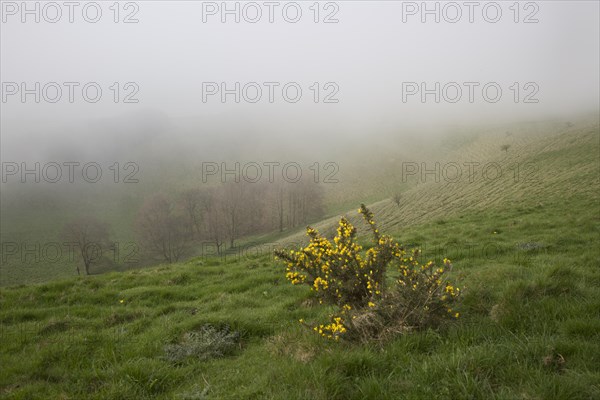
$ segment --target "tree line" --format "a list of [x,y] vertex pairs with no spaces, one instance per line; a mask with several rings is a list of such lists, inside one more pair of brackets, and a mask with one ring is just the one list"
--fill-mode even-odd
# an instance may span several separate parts
[[[145,258],[170,263],[176,262],[193,253],[201,243],[210,243],[220,255],[229,248],[235,248],[237,242],[243,237],[274,232],[281,232],[303,226],[322,217],[324,213],[322,186],[308,179],[293,183],[289,182],[264,183],[230,182],[212,186],[194,187],[169,194],[159,192],[146,197],[138,210],[134,220],[133,227],[140,250]],[[92,217],[87,216],[67,223],[64,227],[62,237],[78,243],[84,269],[88,275],[97,253],[88,251],[91,243],[96,250],[101,246],[110,248],[109,229],[105,223]]]

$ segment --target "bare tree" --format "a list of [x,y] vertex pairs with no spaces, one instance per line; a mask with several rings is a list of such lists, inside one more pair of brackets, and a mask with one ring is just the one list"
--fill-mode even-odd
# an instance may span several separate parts
[[267,183],[260,183],[247,183],[244,190],[243,199],[241,207],[241,218],[238,225],[238,237],[268,232],[273,229],[273,225],[269,223],[269,203],[271,196],[269,193],[271,184]]
[[[90,267],[102,258],[102,251],[110,246],[109,239],[108,225],[91,216],[86,216],[77,219],[68,223],[63,227],[62,238],[77,247],[78,253],[82,260],[86,275],[90,275]],[[77,265],[77,273],[81,276],[79,265]]]
[[222,206],[225,219],[225,224],[231,249],[234,247],[234,243],[241,229],[240,225],[242,224],[243,212],[242,208],[246,191],[246,185],[243,183],[237,183],[232,182],[225,184],[222,188]]
[[275,185],[272,191],[270,209],[271,207],[271,215],[274,215],[279,232],[281,232],[286,228],[293,228],[305,224],[322,216],[324,212],[323,201],[323,188],[319,185],[307,179],[293,183],[289,182],[285,183],[281,182]]
[[285,228],[293,228],[319,218],[323,215],[323,190],[321,186],[307,179],[305,181],[269,184],[241,182],[237,183],[233,182],[200,190],[201,189],[188,190],[181,194],[179,203],[186,218],[188,236],[192,237],[192,230],[196,239],[200,239],[215,246],[218,254],[222,253],[223,246],[227,241],[229,248],[233,248],[240,237],[264,233],[278,228],[281,233]]
[[187,216],[189,233],[191,238],[200,238],[201,234],[201,226],[202,216],[204,209],[204,205],[207,200],[207,194],[198,188],[193,189],[189,189],[183,192],[180,196],[180,200],[181,206]]
[[284,228],[285,206],[285,188],[283,184],[279,183],[275,189],[275,204],[278,224],[278,228],[279,232],[283,232]]
[[225,223],[225,216],[223,212],[221,203],[222,199],[222,193],[216,188],[212,188],[208,193],[208,195],[204,204],[204,215],[206,234],[210,242],[214,243],[217,250],[217,254],[221,255],[221,248],[224,242],[226,236]]
[[292,184],[292,190],[288,193],[292,199],[292,206],[289,211],[292,216],[292,222],[291,227],[296,227],[300,225],[304,225],[313,220],[322,216],[324,212],[323,202],[324,196],[322,186],[319,185],[307,179]]
[[178,214],[174,206],[167,197],[161,194],[157,194],[145,200],[138,213],[135,223],[135,230],[142,246],[151,252],[158,255],[168,263],[178,262],[187,249],[190,242],[189,232],[186,228],[186,218],[182,215]]

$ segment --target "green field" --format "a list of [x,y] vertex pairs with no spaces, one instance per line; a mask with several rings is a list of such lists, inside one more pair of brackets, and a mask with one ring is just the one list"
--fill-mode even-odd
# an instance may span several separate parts
[[[381,229],[409,247],[422,247],[424,259],[450,258],[454,264],[451,279],[465,289],[462,302],[457,309],[462,316],[438,329],[411,333],[382,344],[363,345],[323,340],[297,321],[320,322],[333,310],[317,304],[307,288],[293,286],[286,282],[284,268],[267,250],[253,256],[218,258],[197,257],[181,263],[78,278],[63,278],[43,283],[0,288],[0,397],[21,399],[415,399],[600,399],[600,133],[597,121],[566,128],[561,125],[516,129],[508,136],[504,127],[485,134],[467,134],[460,142],[443,142],[421,162],[494,164],[503,174],[455,181],[401,177],[401,162],[392,160],[386,168],[351,174],[356,180],[327,193],[330,215],[345,213],[364,232],[355,210],[361,201],[369,202]],[[169,356],[169,345],[180,343],[185,334],[207,325],[239,332],[239,338],[224,356],[205,359],[189,357],[175,363]],[[292,235],[264,237],[264,241],[288,244],[303,240],[302,232]],[[338,215],[313,225],[326,234],[333,231]],[[402,203],[398,206],[389,199],[390,193],[402,192]],[[13,271],[9,284],[27,281]],[[500,151],[501,144],[511,144],[509,151]],[[50,280],[51,272],[39,279]]]

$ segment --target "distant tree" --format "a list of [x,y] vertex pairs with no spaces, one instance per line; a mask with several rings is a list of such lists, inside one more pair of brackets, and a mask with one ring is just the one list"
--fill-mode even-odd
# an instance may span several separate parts
[[399,207],[401,202],[402,196],[400,193],[395,193],[392,198],[393,202]]
[[225,215],[223,212],[223,208],[221,204],[223,198],[223,194],[220,188],[211,188],[204,204],[205,233],[210,242],[214,244],[219,255],[221,254],[221,249],[226,237],[226,226]]
[[[62,232],[62,238],[76,247],[79,255],[83,263],[86,275],[90,275],[90,267],[102,258],[102,252],[110,247],[108,225],[91,216],[81,217],[64,225]],[[77,274],[81,275],[79,265],[77,265]]]
[[501,150],[502,150],[506,152],[508,151],[508,149],[512,146],[508,144],[505,144],[501,146]]
[[207,200],[207,194],[198,188],[189,189],[181,193],[179,200],[182,208],[184,211],[188,221],[187,221],[189,232],[191,239],[200,238],[202,232],[201,229],[201,223],[204,209],[204,205]]
[[573,127],[574,125],[575,124],[570,121],[568,121],[567,123],[566,121],[566,126],[569,128]]
[[275,191],[275,204],[277,219],[277,224],[279,232],[283,232],[284,228],[285,214],[285,189],[284,185],[280,183],[276,186]]
[[301,205],[300,210],[299,225],[305,225],[312,221],[313,221],[322,217],[324,213],[324,191],[322,186],[308,179],[299,182],[298,188],[300,191],[300,203]]
[[275,213],[278,228],[281,233],[286,228],[294,228],[321,217],[324,213],[323,198],[324,200],[323,188],[309,179],[305,179],[297,182],[280,182],[274,185],[271,208]]
[[271,231],[274,227],[269,219],[270,205],[272,198],[271,192],[272,190],[272,184],[264,182],[248,183],[246,181],[243,196],[243,201],[240,210],[240,216],[237,231],[238,237],[263,233]]
[[243,208],[245,200],[246,191],[246,184],[242,182],[238,183],[230,182],[222,186],[222,199],[221,203],[223,212],[225,219],[225,225],[230,245],[230,249],[234,247],[234,243],[238,236],[242,230],[245,215],[244,211],[251,212],[251,210],[244,210]]
[[135,230],[141,246],[154,254],[159,256],[165,261],[169,263],[177,262],[182,256],[188,248],[190,241],[189,231],[186,227],[186,218],[178,212],[176,208],[167,197],[161,194],[156,194],[146,199],[140,209],[135,222]]

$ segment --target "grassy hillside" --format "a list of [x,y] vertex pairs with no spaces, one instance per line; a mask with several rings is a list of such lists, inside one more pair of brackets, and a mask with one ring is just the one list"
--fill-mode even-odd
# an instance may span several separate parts
[[[381,346],[354,345],[322,339],[297,323],[300,318],[310,322],[324,319],[332,310],[317,304],[306,288],[287,284],[283,266],[273,260],[269,253],[224,259],[196,258],[180,264],[27,286],[0,288],[0,398],[238,399],[242,398],[305,399],[591,399],[600,398],[600,229],[598,125],[589,125],[551,134],[514,136],[508,153],[498,147],[512,137],[503,133],[466,141],[455,154],[449,151],[441,162],[497,162],[506,172],[511,163],[518,162],[535,166],[534,181],[516,179],[507,172],[500,178],[469,182],[407,182],[400,207],[386,199],[372,206],[382,230],[394,234],[402,243],[423,248],[425,259],[449,257],[454,263],[452,279],[465,289],[460,318],[437,331],[425,331],[403,336]],[[174,362],[171,344],[186,346],[185,333],[200,330],[207,325],[240,333],[222,357],[203,359],[193,357]],[[332,228],[331,220],[317,225],[325,231]],[[287,243],[299,240],[301,236],[290,236]]]
[[[402,199],[399,207],[389,198],[372,204],[371,208],[379,217],[379,225],[387,231],[398,231],[407,225],[416,225],[432,221],[442,222],[450,216],[460,216],[467,212],[480,212],[488,215],[505,210],[527,213],[530,207],[539,208],[549,214],[557,212],[565,217],[579,213],[578,206],[590,210],[600,208],[600,133],[598,123],[593,122],[570,128],[553,128],[547,132],[541,131],[514,133],[507,137],[504,129],[475,136],[455,146],[446,142],[444,152],[439,152],[439,157],[404,161],[404,174],[402,164],[397,165],[394,178],[385,176],[381,183],[386,182],[388,193],[402,193]],[[324,232],[332,232],[340,216],[336,216],[313,226]],[[355,222],[360,219],[357,212],[347,212],[348,216]],[[286,239],[293,242],[302,240],[301,234]],[[439,172],[422,174],[422,170],[435,171],[437,163]],[[507,152],[501,150],[502,144],[510,144]],[[412,174],[410,168],[418,168]]]
[[[2,241],[2,259],[0,263],[0,285],[4,286],[25,283],[40,283],[76,275],[76,263],[81,262],[69,253],[69,247],[62,245],[65,241],[61,234],[64,224],[80,216],[94,216],[107,223],[110,227],[111,238],[124,246],[135,240],[131,227],[142,197],[129,198],[123,193],[106,193],[107,189],[95,188],[86,193],[69,193],[70,188],[49,186],[44,193],[38,189],[12,193],[2,199],[2,225],[0,233]],[[124,267],[122,261],[124,254],[105,254],[112,260]],[[13,246],[19,246],[16,252]]]
[[[597,130],[597,122],[590,122],[590,117],[580,117],[570,129],[563,121],[556,120],[481,127],[449,127],[435,134],[425,135],[404,128],[400,137],[383,134],[367,143],[357,142],[355,138],[335,146],[327,142],[328,156],[312,155],[305,164],[306,173],[313,173],[307,168],[315,161],[336,163],[339,168],[334,176],[338,183],[324,183],[326,216],[334,216],[356,208],[362,202],[369,204],[388,199],[396,193],[404,193],[400,209],[387,200],[377,204],[375,208],[386,228],[398,229],[400,224],[419,223],[443,216],[449,212],[457,214],[472,208],[487,209],[490,201],[528,197],[533,194],[536,186],[554,193],[558,179],[572,179],[583,169],[585,173],[594,173],[594,134]],[[0,195],[0,237],[2,244],[0,266],[0,286],[42,282],[71,277],[76,274],[76,263],[62,243],[61,231],[65,223],[83,215],[92,215],[110,225],[111,240],[119,242],[123,250],[118,254],[108,251],[109,264],[92,266],[94,273],[143,267],[156,261],[150,260],[133,233],[133,222],[144,197],[159,191],[170,193],[200,184],[200,159],[181,138],[170,144],[166,153],[159,153],[153,146],[164,148],[154,143],[140,149],[140,163],[139,184],[111,183],[111,176],[102,184],[22,184],[18,182],[3,186]],[[303,229],[281,233],[276,232],[257,238],[241,238],[239,245],[279,240],[298,232],[290,240],[304,239]],[[440,167],[439,182],[430,174],[421,179],[419,170],[415,175],[403,176],[403,167],[410,163],[420,168],[434,169],[437,162]],[[450,163],[460,165],[462,178],[455,182],[445,182],[444,176],[453,177]],[[473,183],[468,178],[468,167],[463,163],[479,163]],[[276,151],[282,159],[295,160],[300,154]],[[558,152],[558,164],[552,161],[552,154],[548,145]],[[480,175],[487,164],[491,164],[487,180]],[[172,160],[166,154],[183,153],[182,159]],[[578,190],[593,190],[589,185],[572,185]],[[54,261],[53,250],[58,246],[62,252]],[[511,144],[508,153],[500,150],[502,144]],[[319,226],[334,226],[336,217]],[[583,151],[584,159],[577,160],[578,151]],[[502,177],[494,177],[499,165]],[[21,250],[12,251],[14,245],[21,246]],[[321,181],[325,176],[327,171],[321,171]],[[558,171],[562,176],[553,176]]]

